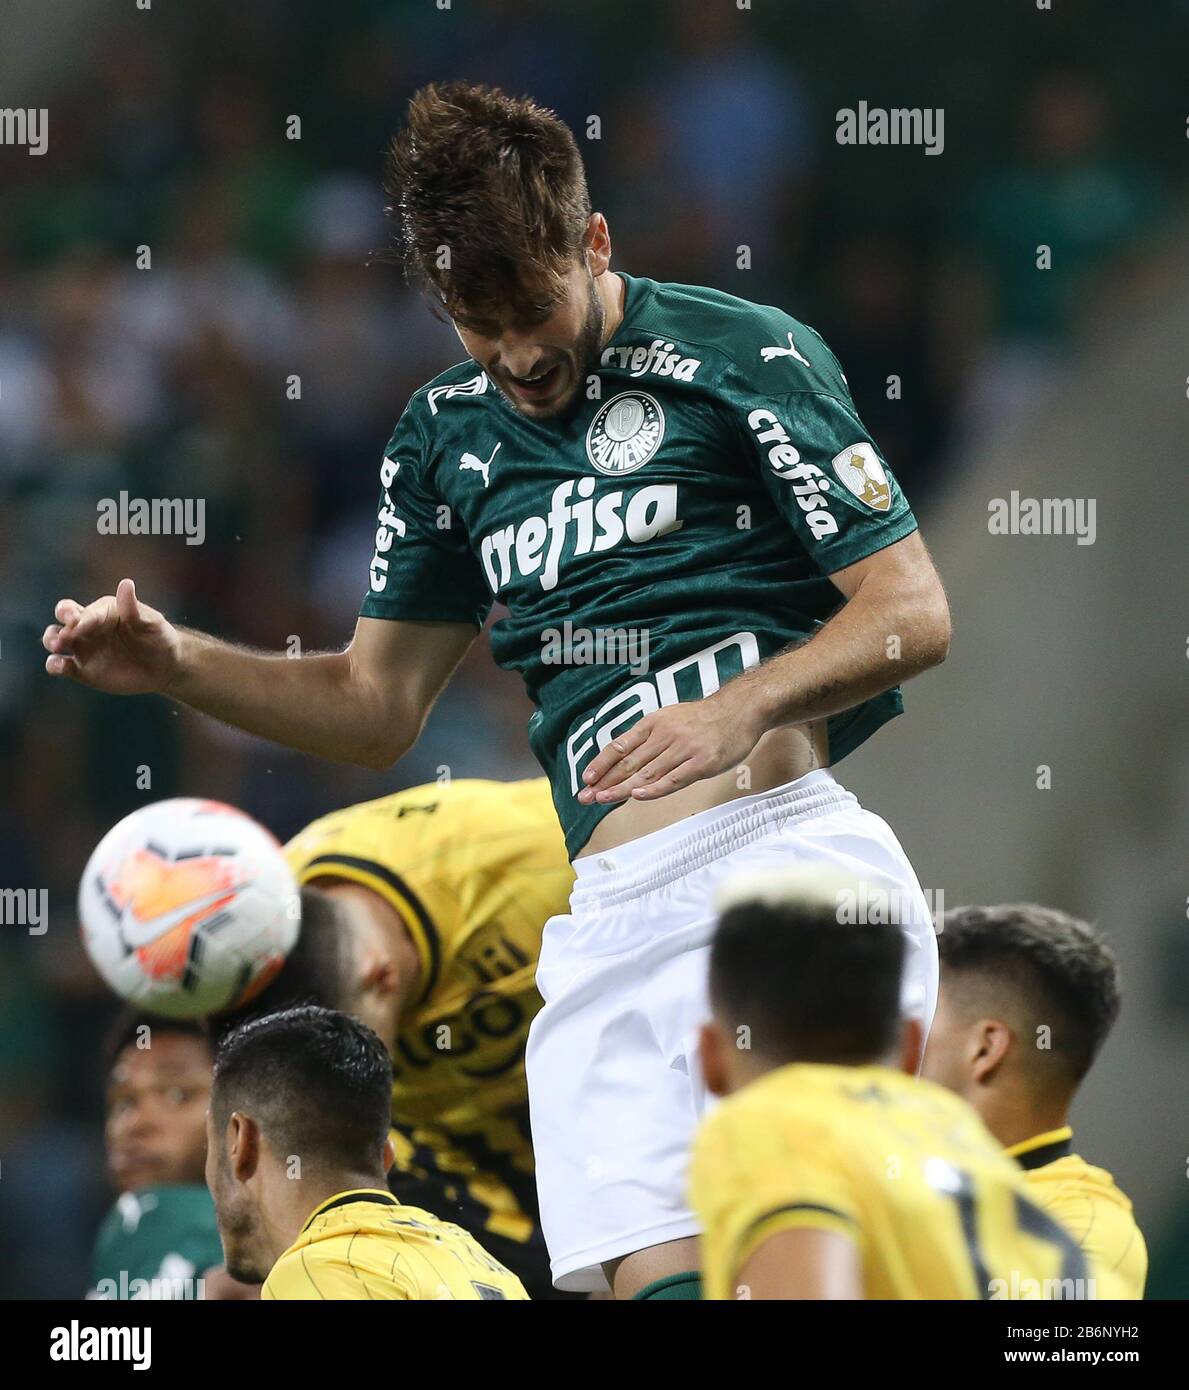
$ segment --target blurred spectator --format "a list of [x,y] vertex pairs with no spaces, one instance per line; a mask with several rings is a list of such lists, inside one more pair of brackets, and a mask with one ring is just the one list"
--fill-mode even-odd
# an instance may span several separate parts
[[657,78],[649,83],[666,134],[663,156],[667,182],[698,209],[699,219],[682,231],[693,238],[706,268],[716,281],[728,278],[735,267],[738,245],[750,246],[755,277],[748,277],[738,292],[756,299],[761,295],[754,281],[770,287],[778,280],[771,263],[787,273],[802,224],[806,183],[814,159],[808,100],[795,71],[760,48],[752,19],[730,5],[692,5],[670,0],[668,59]]
[[1152,181],[1130,156],[1124,160],[1110,144],[1111,113],[1102,86],[1085,71],[1063,70],[1042,73],[1030,87],[1021,113],[1018,154],[1003,169],[977,179],[960,215],[958,248],[943,301],[945,358],[956,386],[966,376],[963,431],[968,448],[1005,416],[1019,414],[1042,399],[1061,363],[1063,349],[1079,313],[1084,313],[1101,285],[1102,271],[1152,226],[1157,201]]

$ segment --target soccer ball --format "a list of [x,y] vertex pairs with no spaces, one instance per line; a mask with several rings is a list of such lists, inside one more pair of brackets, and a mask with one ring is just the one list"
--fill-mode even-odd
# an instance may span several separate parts
[[101,976],[121,998],[160,1016],[193,1019],[241,1006],[257,994],[274,978],[297,939],[300,923],[298,886],[275,837],[244,813],[216,801],[178,797],[150,805],[127,816],[109,831],[90,856],[79,887],[78,910],[84,945]]

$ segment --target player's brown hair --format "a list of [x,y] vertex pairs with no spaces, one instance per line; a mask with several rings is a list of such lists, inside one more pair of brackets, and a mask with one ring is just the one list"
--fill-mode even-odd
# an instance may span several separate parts
[[525,97],[511,97],[495,87],[456,82],[424,86],[410,100],[407,124],[390,143],[384,183],[388,213],[395,223],[397,248],[411,282],[420,283],[451,317],[498,320],[507,312],[530,319],[561,301],[564,276],[580,253],[591,208],[582,160],[572,133],[556,114]]

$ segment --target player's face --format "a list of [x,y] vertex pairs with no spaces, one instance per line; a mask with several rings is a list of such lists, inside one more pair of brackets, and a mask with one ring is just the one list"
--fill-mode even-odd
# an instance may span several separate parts
[[217,1134],[213,1113],[208,1110],[206,1117],[207,1154],[205,1176],[214,1204],[218,1229],[224,1252],[226,1269],[231,1278],[246,1284],[263,1283],[273,1263],[264,1249],[263,1230],[257,1203],[247,1187],[235,1179],[227,1146],[227,1133]]
[[590,373],[597,368],[604,327],[604,306],[586,264],[576,260],[567,278],[565,298],[559,303],[509,313],[500,320],[458,317],[453,321],[464,347],[510,404],[527,418],[544,420],[562,415],[573,404]]
[[971,1081],[969,1070],[964,1060],[966,1049],[965,1027],[943,985],[940,989],[936,1010],[927,1041],[920,1071],[922,1077],[964,1096],[968,1094]]
[[157,1031],[148,1048],[126,1047],[118,1057],[109,1077],[105,1134],[109,1175],[117,1191],[127,1192],[167,1183],[197,1183],[203,1181],[206,1141],[204,1118],[210,1094],[212,1065],[209,1049],[200,1039]]

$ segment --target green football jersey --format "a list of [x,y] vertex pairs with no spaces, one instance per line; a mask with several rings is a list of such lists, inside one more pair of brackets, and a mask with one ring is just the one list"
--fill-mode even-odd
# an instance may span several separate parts
[[[536,709],[528,725],[531,745],[548,776],[571,856],[579,852],[610,805],[582,806],[576,799],[585,765],[612,739],[658,707],[711,694],[727,680],[814,633],[843,601],[829,576],[913,532],[917,521],[856,411],[842,369],[818,334],[783,312],[716,291],[625,275],[624,317],[571,413],[539,422],[517,413],[472,360],[450,368],[413,395],[385,452],[375,552],[361,614],[372,618],[483,624],[495,598],[508,609],[490,634],[497,663],[520,673]],[[830,757],[836,763],[903,707],[895,688],[829,720]]]
[[136,1299],[197,1299],[199,1279],[207,1269],[223,1263],[223,1253],[216,1222],[213,1200],[205,1184],[178,1184],[121,1194],[99,1230],[92,1261],[93,1286],[88,1298],[117,1300]]

